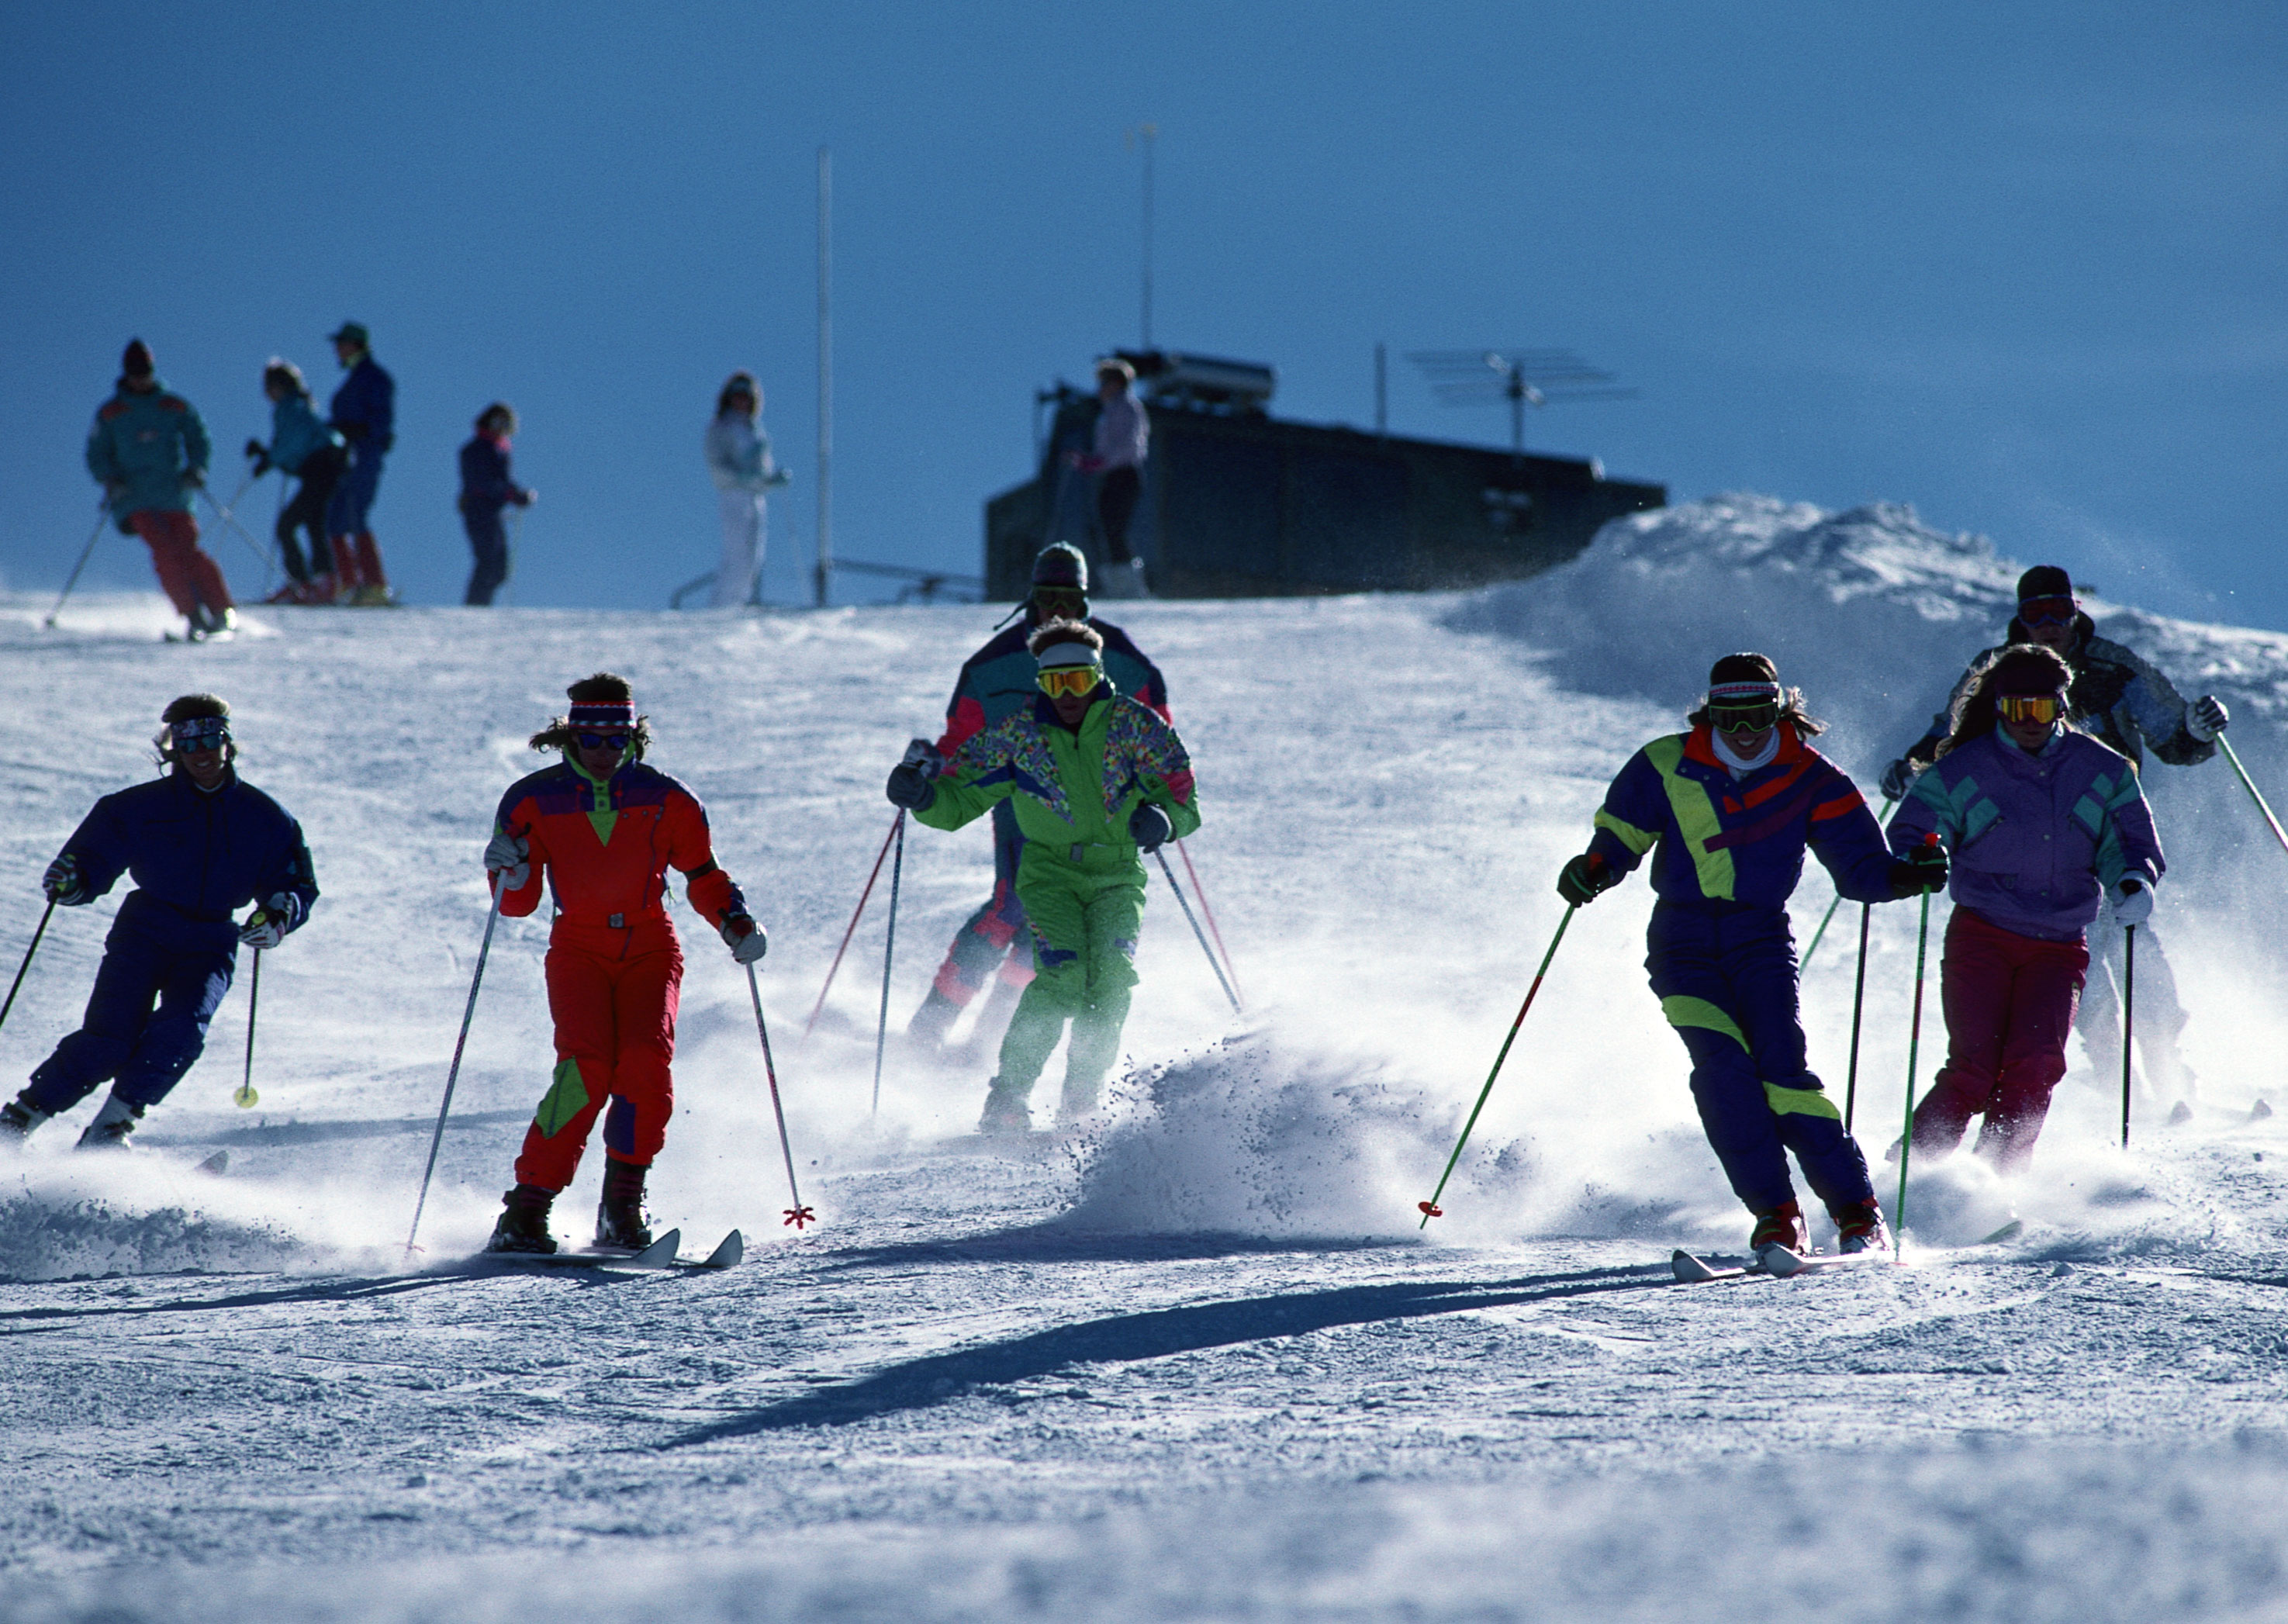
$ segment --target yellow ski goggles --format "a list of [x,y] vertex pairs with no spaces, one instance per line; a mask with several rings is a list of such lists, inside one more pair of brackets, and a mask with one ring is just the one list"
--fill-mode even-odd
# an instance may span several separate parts
[[2013,723],[2031,723],[2047,725],[2056,721],[2063,710],[2063,702],[2057,695],[2003,695],[1997,698],[1998,712],[2003,720]]
[[1044,668],[1037,674],[1037,682],[1041,692],[1053,699],[1061,696],[1084,697],[1093,691],[1101,680],[1102,669],[1099,664]]

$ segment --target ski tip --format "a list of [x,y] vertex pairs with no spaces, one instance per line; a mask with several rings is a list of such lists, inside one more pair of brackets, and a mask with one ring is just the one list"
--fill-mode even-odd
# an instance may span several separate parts
[[1804,1270],[1807,1265],[1806,1259],[1787,1246],[1770,1244],[1757,1249],[1757,1259],[1765,1271],[1777,1278],[1788,1278]]
[[2014,1218],[1981,1240],[1979,1245],[1997,1245],[2015,1239],[2024,1232],[2025,1226],[2022,1220]]
[[2270,1118],[2275,1113],[2267,1098],[2259,1097],[2249,1113],[2250,1121],[2260,1121]]
[[648,1246],[619,1261],[625,1267],[655,1269],[670,1267],[674,1264],[680,1241],[680,1229],[671,1229],[653,1240]]
[[726,1269],[738,1264],[743,1259],[743,1240],[741,1231],[735,1229],[728,1232],[723,1240],[698,1266],[710,1269]]
[[1676,1279],[1680,1282],[1699,1283],[1712,1280],[1718,1278],[1716,1271],[1693,1255],[1680,1248],[1672,1252],[1672,1267]]
[[2169,1126],[2180,1126],[2193,1120],[2194,1113],[2189,1103],[2180,1099],[2173,1109],[2167,1120]]
[[229,1153],[226,1149],[218,1151],[196,1165],[195,1172],[211,1176],[221,1176],[226,1172],[229,1161]]

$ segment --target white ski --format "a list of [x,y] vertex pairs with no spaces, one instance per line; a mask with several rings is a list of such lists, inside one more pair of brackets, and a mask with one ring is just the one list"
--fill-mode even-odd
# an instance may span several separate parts
[[1871,1251],[1855,1254],[1804,1256],[1784,1247],[1774,1245],[1760,1249],[1755,1261],[1743,1266],[1715,1266],[1680,1248],[1672,1253],[1672,1269],[1679,1283],[1697,1283],[1758,1278],[1786,1279],[1803,1272],[1839,1266],[1876,1264],[1893,1261],[1889,1251]]

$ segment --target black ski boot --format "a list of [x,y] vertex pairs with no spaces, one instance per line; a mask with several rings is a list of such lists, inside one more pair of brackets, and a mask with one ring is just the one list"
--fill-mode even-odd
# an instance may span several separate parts
[[520,1184],[504,1196],[504,1210],[485,1248],[489,1252],[547,1255],[556,1253],[558,1247],[549,1230],[551,1208],[555,1192]]
[[52,1114],[39,1110],[29,1104],[28,1090],[0,1108],[0,1140],[10,1138],[19,1141],[28,1139],[32,1131]]
[[625,1248],[634,1252],[650,1245],[654,1238],[643,1204],[644,1187],[647,1167],[608,1159],[597,1219],[595,1243],[600,1248]]
[[141,1105],[131,1104],[115,1094],[109,1097],[76,1143],[77,1150],[131,1148],[131,1134],[145,1111]]

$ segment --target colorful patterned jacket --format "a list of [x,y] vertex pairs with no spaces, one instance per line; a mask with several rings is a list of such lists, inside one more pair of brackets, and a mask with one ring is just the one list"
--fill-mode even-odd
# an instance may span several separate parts
[[595,950],[626,952],[637,940],[629,933],[642,929],[646,946],[675,939],[664,907],[667,869],[671,867],[687,875],[690,905],[711,925],[719,927],[726,915],[747,910],[738,888],[713,860],[707,814],[699,800],[678,780],[638,761],[626,762],[607,780],[598,780],[568,757],[513,784],[500,802],[495,825],[528,841],[530,873],[524,886],[503,893],[500,911],[511,917],[530,915],[540,903],[544,874],[556,911],[551,942],[569,942]]
[[1889,875],[1892,861],[1879,827],[1852,781],[1784,722],[1774,762],[1736,780],[1714,755],[1707,726],[1653,741],[1633,757],[1609,788],[1589,849],[1624,875],[1656,847],[1650,883],[1664,903],[1784,905],[1800,879],[1807,846],[1817,855],[1845,898],[1869,902],[1893,900]]
[[1020,831],[1027,840],[1026,862],[1053,859],[1097,869],[1124,860],[1142,882],[1142,863],[1127,826],[1137,805],[1151,800],[1169,814],[1176,838],[1190,835],[1200,824],[1195,780],[1188,754],[1173,728],[1145,704],[1117,693],[1106,682],[1075,732],[1058,721],[1053,702],[1036,691],[1033,703],[971,737],[956,751],[935,783],[935,799],[915,815],[918,820],[941,829],[957,829],[1005,798],[1012,803]]
[[2166,869],[2159,841],[2135,772],[2125,757],[2088,736],[2061,729],[2041,751],[2029,753],[1998,731],[1954,749],[1920,775],[1888,827],[1892,848],[1904,852],[1934,830],[1952,857],[1950,891],[1955,901],[2004,930],[2045,940],[2077,940],[2100,910],[2101,892],[2130,874],[2153,883]]
[[[946,727],[937,745],[949,757],[974,734],[1029,707],[1037,695],[1037,663],[1026,646],[1034,627],[1021,620],[989,641],[965,662],[948,705]],[[1092,617],[1086,622],[1105,639],[1104,660],[1107,677],[1119,692],[1140,701],[1165,721],[1171,719],[1166,683],[1162,674],[1119,627]]]

